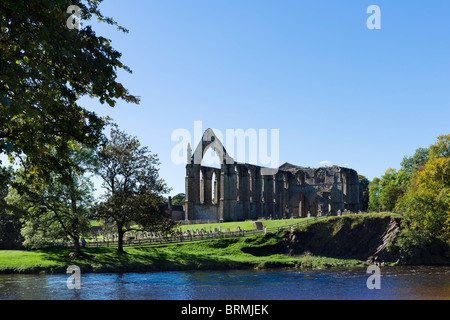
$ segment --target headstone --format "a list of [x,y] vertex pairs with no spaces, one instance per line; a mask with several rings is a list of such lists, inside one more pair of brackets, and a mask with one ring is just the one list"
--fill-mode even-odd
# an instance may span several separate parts
[[262,222],[258,221],[255,221],[253,224],[256,229],[259,230],[263,230],[264,226],[263,226]]

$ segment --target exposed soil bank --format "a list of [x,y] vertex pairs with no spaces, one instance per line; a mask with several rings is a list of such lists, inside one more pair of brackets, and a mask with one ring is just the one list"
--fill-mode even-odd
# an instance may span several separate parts
[[286,233],[278,243],[257,248],[242,248],[247,253],[258,255],[283,254],[290,256],[310,255],[342,259],[355,259],[368,262],[380,262],[402,264],[427,265],[449,265],[450,261],[446,258],[445,249],[436,249],[424,250],[414,257],[408,257],[402,256],[395,240],[400,235],[401,223],[401,216],[393,214],[370,214],[368,215],[351,215],[339,217],[335,217],[303,227],[301,229]]
[[391,216],[379,217],[344,216],[339,218],[334,218],[311,225],[304,229],[286,234],[281,244],[281,249],[283,253],[291,255],[298,255],[309,252],[315,255],[349,259],[365,260],[384,262],[398,262],[400,258],[398,250],[393,250],[391,246],[400,230],[400,218],[395,218]]

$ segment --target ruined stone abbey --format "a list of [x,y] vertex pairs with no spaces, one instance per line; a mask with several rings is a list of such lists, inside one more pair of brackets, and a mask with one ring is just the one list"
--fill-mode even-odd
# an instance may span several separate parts
[[[335,215],[340,211],[347,210],[353,212],[360,210],[361,200],[360,188],[357,171],[351,169],[337,166],[316,168],[307,168],[285,163],[277,169],[273,170],[255,165],[235,162],[227,153],[223,145],[216,137],[212,129],[207,129],[204,134],[194,153],[188,147],[188,161],[186,168],[184,219],[192,223],[200,222],[205,220],[222,222],[255,219],[276,219],[328,215]],[[221,161],[221,168],[202,166],[201,161],[205,152],[212,147]]]

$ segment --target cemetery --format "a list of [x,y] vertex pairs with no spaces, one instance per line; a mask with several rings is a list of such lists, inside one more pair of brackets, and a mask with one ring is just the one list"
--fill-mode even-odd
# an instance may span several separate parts
[[[209,239],[215,238],[244,237],[254,236],[271,232],[278,232],[284,230],[292,230],[301,225],[306,224],[325,219],[327,217],[312,217],[308,218],[304,218],[284,220],[270,220],[246,221],[226,223],[187,225],[180,226],[175,232],[169,235],[155,232],[141,231],[130,231],[125,234],[124,241],[124,245],[137,245],[167,243]],[[93,227],[93,236],[84,243],[83,247],[112,247],[117,245],[118,237],[117,233],[113,231],[105,231],[98,227]],[[71,247],[73,243],[69,242],[60,241],[54,243],[53,247]]]

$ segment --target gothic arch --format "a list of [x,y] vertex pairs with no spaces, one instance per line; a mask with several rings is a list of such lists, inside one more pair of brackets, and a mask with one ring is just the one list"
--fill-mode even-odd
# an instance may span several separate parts
[[214,133],[212,129],[208,128],[204,133],[201,140],[197,146],[194,153],[192,157],[192,163],[194,164],[201,165],[203,157],[205,153],[209,148],[213,148],[216,154],[219,158],[219,164],[234,164],[234,160],[227,153],[225,148],[222,143],[217,137]]
[[323,168],[319,168],[314,172],[314,176],[315,182],[317,184],[325,183],[326,179],[326,170]]
[[298,185],[302,185],[305,184],[306,179],[306,175],[304,171],[300,169],[295,172],[296,181]]
[[307,217],[307,215],[309,211],[309,206],[310,206],[308,198],[302,191],[297,191],[292,197],[290,200],[290,208],[291,214],[294,218],[301,217]]
[[319,208],[322,212],[323,211],[322,206],[322,196],[318,193],[317,193],[312,197],[310,205],[311,215],[312,216],[318,216],[319,214]]

